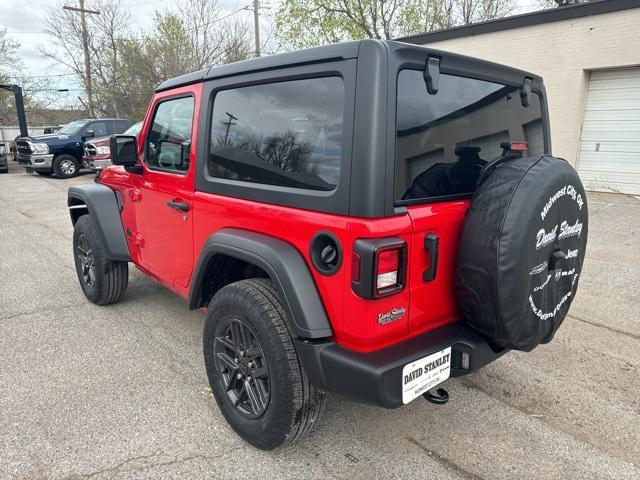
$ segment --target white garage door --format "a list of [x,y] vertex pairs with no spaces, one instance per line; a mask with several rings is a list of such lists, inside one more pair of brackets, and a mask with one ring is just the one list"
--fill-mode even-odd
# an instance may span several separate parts
[[621,69],[591,72],[587,94],[578,165],[579,172],[585,186],[589,190],[617,192],[640,195],[640,68]]

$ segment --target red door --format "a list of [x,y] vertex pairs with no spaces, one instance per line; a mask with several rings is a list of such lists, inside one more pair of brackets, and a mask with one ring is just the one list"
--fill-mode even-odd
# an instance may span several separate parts
[[436,327],[458,320],[460,313],[454,295],[453,287],[459,242],[466,211],[469,205],[469,200],[463,200],[408,207],[413,226],[409,263],[409,286],[411,293],[411,304],[409,320],[409,329],[413,331]]
[[135,205],[140,264],[166,283],[185,288],[189,283],[194,263],[193,252],[193,211],[196,131],[194,129],[197,124],[197,101],[201,86],[197,85],[172,91],[170,97],[159,95],[154,99],[151,118],[147,118],[143,131],[143,171],[138,188],[131,194]]

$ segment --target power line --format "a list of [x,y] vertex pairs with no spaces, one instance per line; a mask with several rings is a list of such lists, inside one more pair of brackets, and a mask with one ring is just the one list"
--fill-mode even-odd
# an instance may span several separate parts
[[38,75],[25,75],[29,78],[43,78],[60,77],[73,76],[78,75],[75,73],[66,73],[62,74],[58,74]]
[[185,33],[202,27],[207,27],[212,24],[213,24],[230,17],[244,10],[250,10],[250,7],[251,6],[247,5],[234,11],[228,14],[221,17],[216,18],[208,22],[204,23],[200,25],[196,25],[188,29],[185,29]]

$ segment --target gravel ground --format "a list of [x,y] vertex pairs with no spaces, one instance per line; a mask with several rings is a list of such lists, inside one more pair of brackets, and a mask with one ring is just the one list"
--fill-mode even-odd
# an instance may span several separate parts
[[11,172],[0,178],[0,478],[233,478],[464,478],[500,479],[521,478],[640,478],[640,254],[638,236],[640,228],[640,200],[619,195],[590,194],[590,241],[580,289],[567,320],[552,343],[527,354],[510,353],[478,373],[446,382],[452,400],[442,407],[419,400],[394,411],[358,405],[338,396],[331,396],[321,428],[297,446],[265,454],[245,444],[227,427],[209,392],[200,348],[204,314],[188,311],[183,300],[131,268],[129,288],[122,304],[97,308],[83,297],[77,282],[71,251],[72,230],[66,207],[67,186],[93,180],[90,174],[66,181],[26,174],[11,162]]

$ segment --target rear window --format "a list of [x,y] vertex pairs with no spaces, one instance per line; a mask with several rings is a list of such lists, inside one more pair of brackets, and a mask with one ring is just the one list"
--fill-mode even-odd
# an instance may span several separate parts
[[522,107],[519,88],[480,80],[444,74],[440,74],[440,87],[437,95],[428,95],[422,71],[410,70],[401,70],[398,77],[397,99],[395,197],[399,203],[473,193],[479,172],[483,165],[503,155],[502,144],[512,142],[527,142],[529,150],[522,153],[527,157],[544,153],[543,125],[539,96],[534,94],[528,107]]
[[222,91],[215,94],[207,168],[209,176],[240,181],[314,190],[331,191],[338,185],[342,153],[343,117],[345,99],[343,79],[339,77],[323,77],[241,87]]

